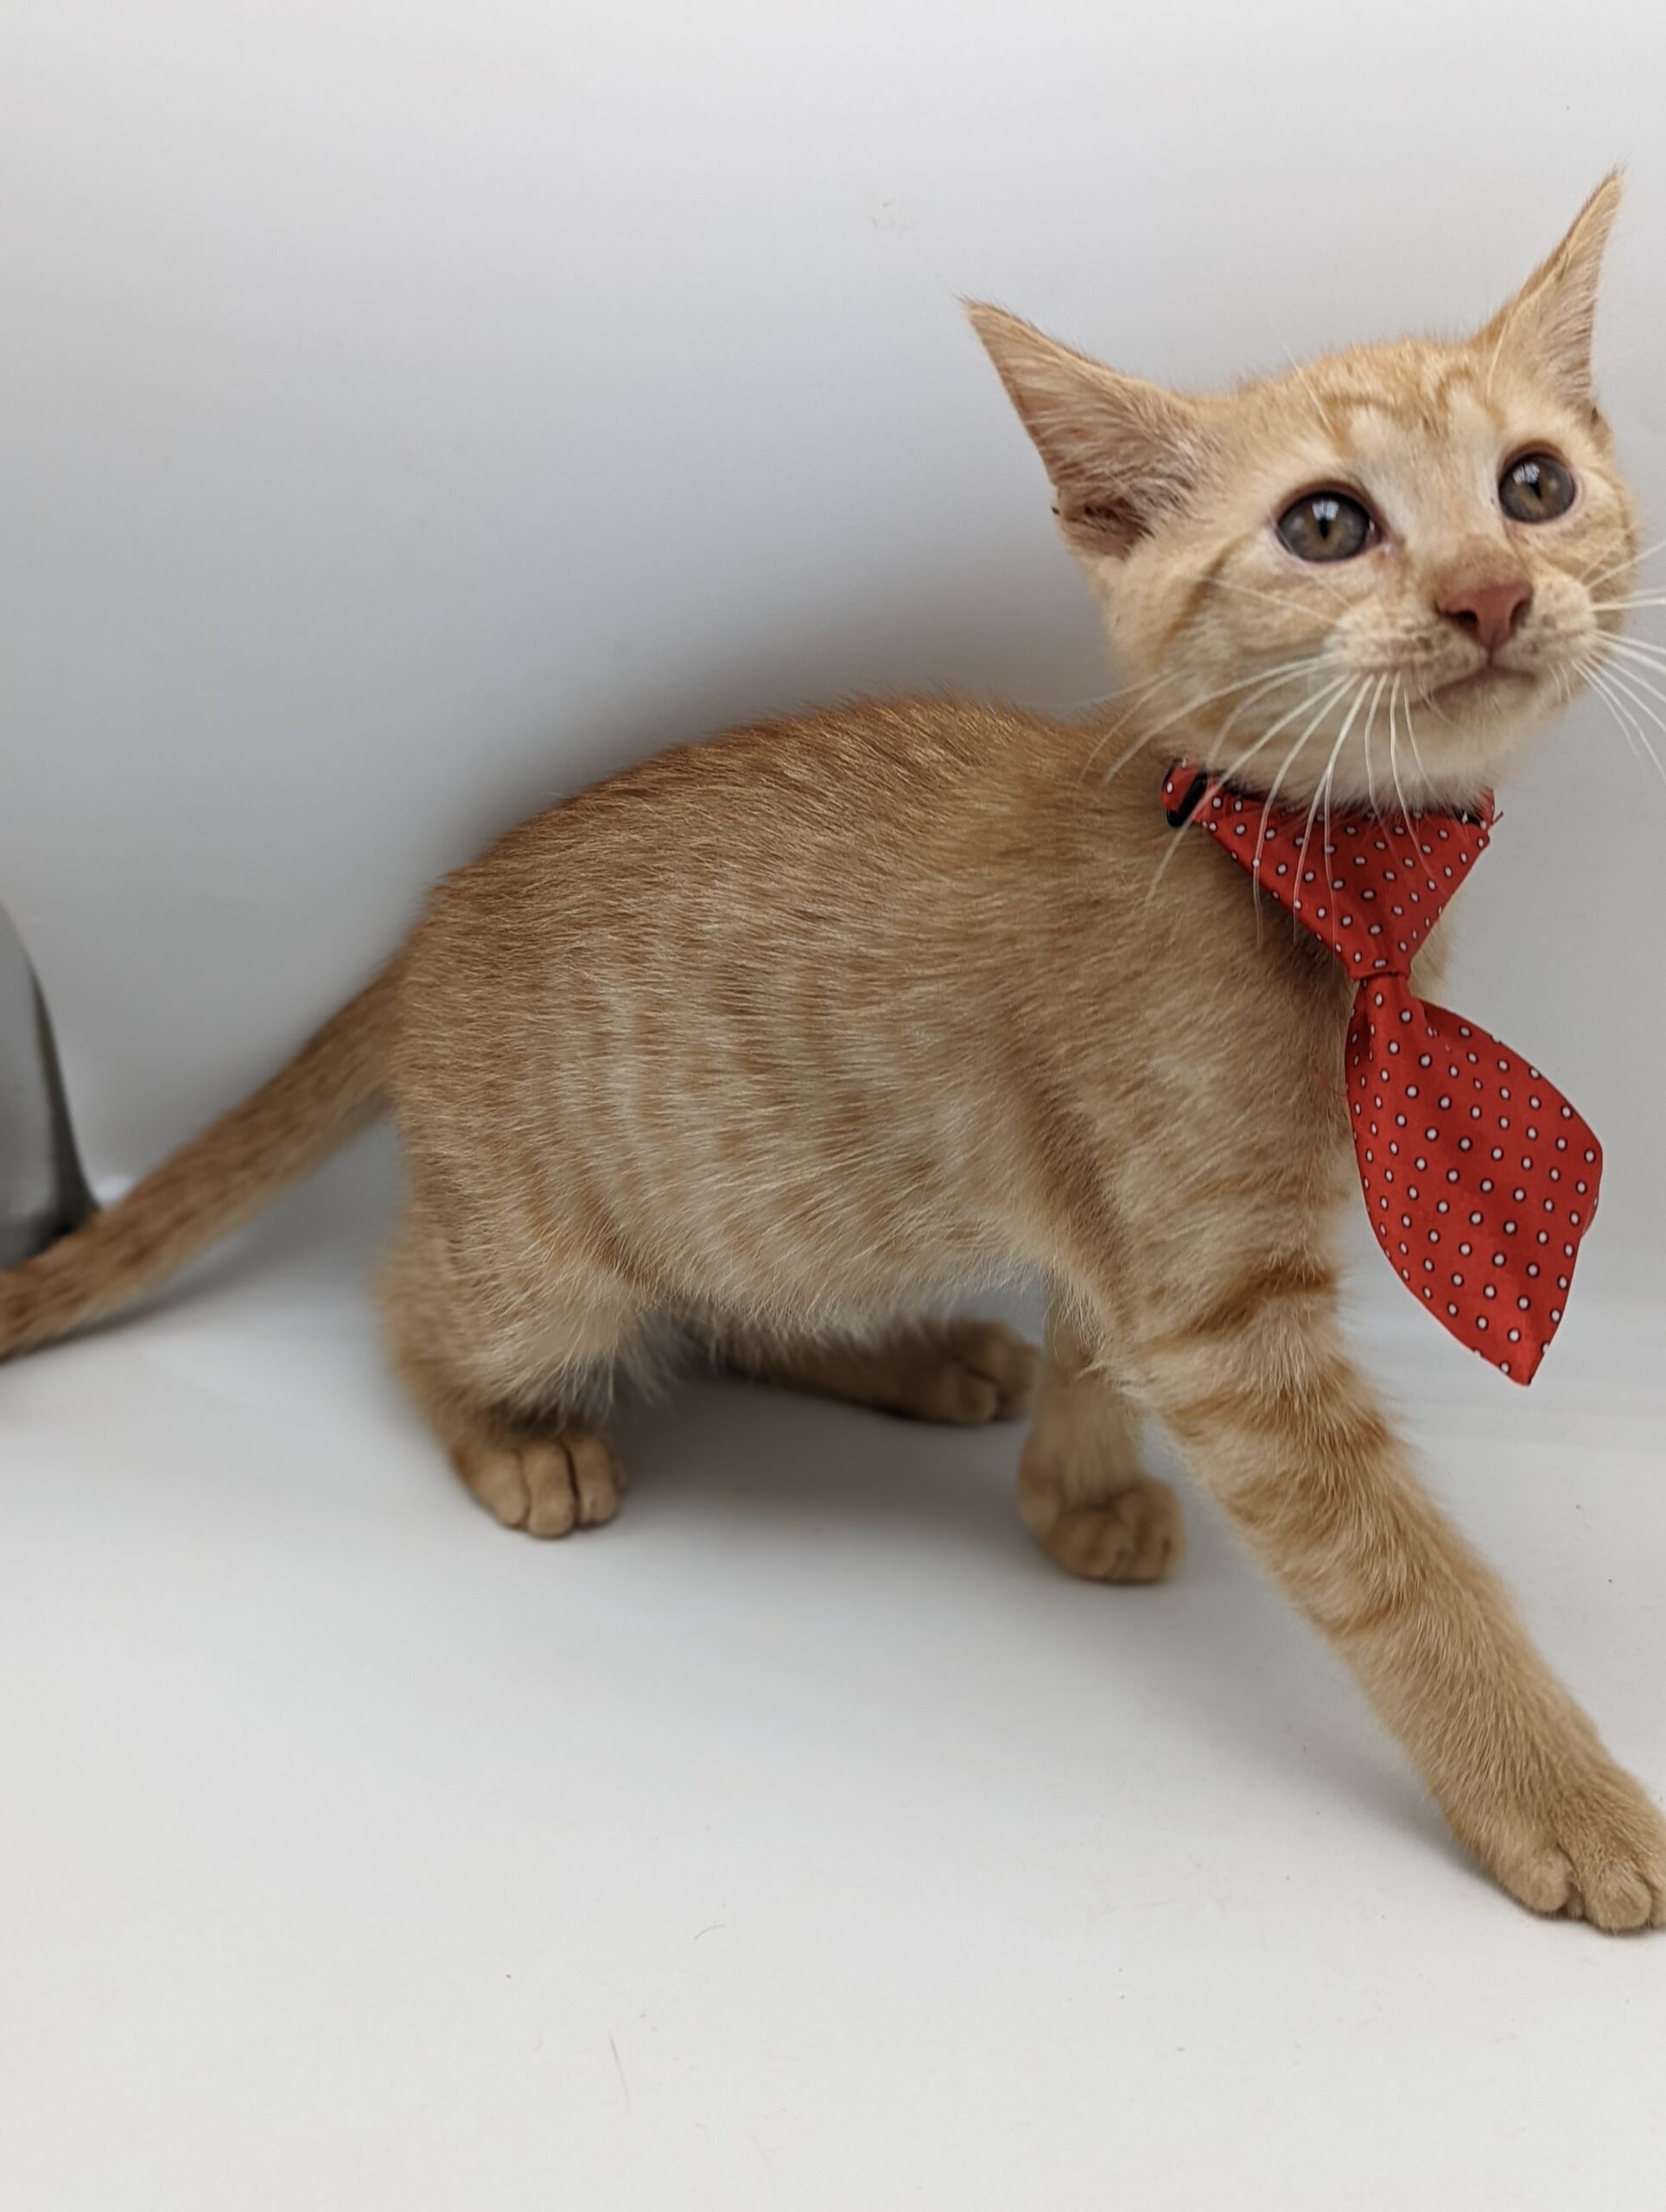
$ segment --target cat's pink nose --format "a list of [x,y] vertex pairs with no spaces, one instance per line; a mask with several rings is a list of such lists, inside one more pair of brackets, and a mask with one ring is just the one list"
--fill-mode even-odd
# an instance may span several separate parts
[[1444,592],[1437,602],[1439,611],[1475,639],[1491,658],[1512,636],[1532,598],[1531,586],[1525,577],[1515,576],[1502,581],[1457,582]]

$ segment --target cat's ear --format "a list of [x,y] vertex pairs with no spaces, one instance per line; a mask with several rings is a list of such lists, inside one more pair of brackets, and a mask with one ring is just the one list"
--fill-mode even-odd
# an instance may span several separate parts
[[1149,383],[1120,375],[1043,335],[1018,317],[989,305],[967,302],[965,309],[1043,460],[1057,495],[1059,518],[1072,548],[1084,554],[1125,555],[1186,498],[1208,450],[1203,405]]
[[1617,170],[1606,178],[1585,204],[1566,236],[1512,299],[1479,332],[1475,343],[1488,359],[1504,353],[1574,406],[1591,406],[1594,401],[1591,369],[1592,341],[1603,255],[1624,190],[1621,175]]

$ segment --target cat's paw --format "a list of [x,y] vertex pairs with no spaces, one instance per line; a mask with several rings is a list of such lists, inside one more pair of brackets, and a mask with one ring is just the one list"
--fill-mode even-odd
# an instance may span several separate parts
[[1612,1763],[1587,1756],[1529,1803],[1472,1826],[1467,1839],[1506,1891],[1536,1912],[1587,1919],[1601,1929],[1615,1932],[1666,1927],[1666,1821],[1637,1782]]
[[1035,1479],[1028,1468],[1021,1494],[1025,1522],[1042,1549],[1061,1567],[1083,1579],[1115,1583],[1149,1583],[1165,1579],[1180,1559],[1184,1547],[1184,1526],[1179,1503],[1170,1484],[1141,1475],[1110,1497],[1088,1503],[1071,1503]]
[[922,1420],[958,1425],[978,1425],[1017,1418],[1028,1409],[1037,1357],[1033,1346],[1011,1329],[998,1322],[952,1319],[896,1348],[897,1369],[891,1392],[892,1408]]
[[626,1486],[623,1467],[604,1438],[577,1432],[561,1437],[505,1444],[480,1442],[461,1445],[453,1454],[457,1469],[470,1489],[504,1525],[544,1538],[564,1536],[577,1529],[601,1525],[613,1519]]

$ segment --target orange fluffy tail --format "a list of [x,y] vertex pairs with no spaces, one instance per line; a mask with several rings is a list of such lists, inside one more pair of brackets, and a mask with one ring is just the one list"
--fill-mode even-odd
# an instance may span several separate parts
[[169,1157],[121,1199],[29,1261],[0,1274],[0,1357],[54,1338],[111,1312],[170,1275],[323,1163],[332,1152],[376,1119],[381,1109],[385,1030],[393,988],[391,969],[385,971],[318,1030],[277,1076]]

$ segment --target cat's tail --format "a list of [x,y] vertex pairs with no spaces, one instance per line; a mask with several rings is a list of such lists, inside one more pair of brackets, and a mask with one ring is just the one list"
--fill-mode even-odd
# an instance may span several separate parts
[[0,1274],[0,1357],[55,1338],[111,1312],[168,1277],[320,1166],[338,1147],[375,1120],[382,1109],[385,1051],[397,964],[390,967],[315,1033],[282,1071],[164,1161],[114,1204],[33,1258]]

